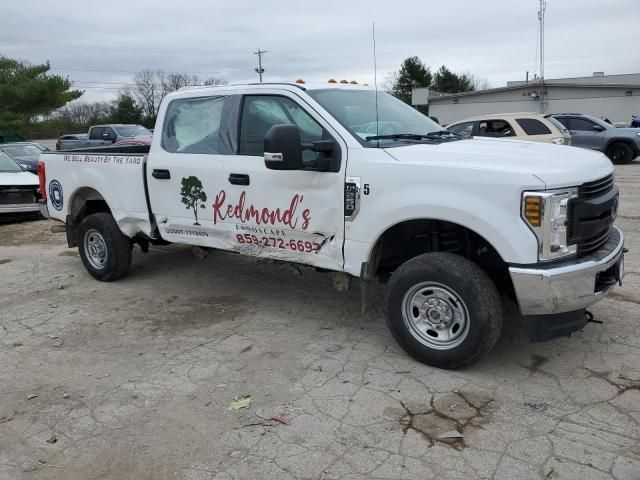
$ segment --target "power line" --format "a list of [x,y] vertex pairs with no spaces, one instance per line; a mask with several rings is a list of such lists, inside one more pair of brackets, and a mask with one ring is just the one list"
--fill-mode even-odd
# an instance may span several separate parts
[[82,45],[76,44],[52,43],[48,41],[44,41],[40,40],[0,36],[1,40],[15,41],[21,43],[41,45],[58,48],[87,49],[116,50],[121,51],[142,52],[151,54],[164,55],[169,54],[206,55],[214,53],[241,53],[247,51],[242,49],[219,50],[172,50],[156,51],[152,49],[131,47],[111,46],[92,44],[86,44]]
[[[77,71],[86,72],[109,73],[125,73],[134,74],[139,73],[139,71],[123,70],[101,69],[96,69],[73,67],[53,67],[52,65],[51,70],[62,71]],[[205,72],[203,71],[182,71],[178,73],[192,74],[206,75],[211,74],[220,74],[229,72],[242,71],[246,69],[222,69],[224,70],[212,71]],[[164,70],[161,68],[149,68],[149,70]],[[170,73],[176,73],[178,72],[167,72]]]

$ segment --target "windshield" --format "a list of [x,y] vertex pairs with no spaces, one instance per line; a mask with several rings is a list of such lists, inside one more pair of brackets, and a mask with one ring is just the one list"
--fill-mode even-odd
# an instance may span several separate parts
[[378,92],[378,106],[376,114],[376,92],[372,90],[351,90],[330,88],[332,89],[312,90],[306,92],[327,110],[333,117],[353,134],[364,147],[375,147],[379,145],[390,146],[398,143],[399,139],[366,139],[369,137],[395,135],[424,135],[428,133],[443,131],[442,127],[421,113],[394,97],[384,92]]
[[119,136],[125,137],[146,136],[152,136],[151,132],[142,126],[136,125],[130,125],[126,126],[119,126],[115,128]]
[[0,150],[0,172],[7,173],[5,172],[16,173],[24,171],[11,157],[4,152]]
[[2,147],[2,150],[6,152],[15,157],[18,156],[29,156],[38,155],[41,153],[41,149],[40,149],[34,145],[7,145]]

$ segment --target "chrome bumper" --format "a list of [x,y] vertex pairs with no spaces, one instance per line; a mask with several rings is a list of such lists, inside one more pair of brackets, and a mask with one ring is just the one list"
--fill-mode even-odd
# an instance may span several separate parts
[[17,213],[38,212],[39,208],[38,204],[34,203],[29,203],[25,204],[6,204],[0,205],[0,214],[11,213]]
[[[600,275],[606,272],[607,278],[612,278],[607,271],[611,269],[621,269],[618,265],[623,256],[624,244],[624,237],[622,231],[614,226],[608,241],[597,251],[590,255],[563,264],[546,267],[542,265],[531,267],[510,267],[509,270],[521,311],[522,316],[555,314],[574,311],[585,308],[603,299],[614,286],[611,282],[603,282]],[[616,273],[620,276],[624,273],[620,271]]]

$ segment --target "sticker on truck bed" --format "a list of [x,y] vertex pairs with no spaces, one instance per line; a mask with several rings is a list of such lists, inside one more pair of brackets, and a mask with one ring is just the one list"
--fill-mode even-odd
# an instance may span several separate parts
[[113,165],[134,166],[141,165],[144,157],[140,156],[103,155],[72,154],[64,154],[64,162],[102,165],[106,165],[108,164]]

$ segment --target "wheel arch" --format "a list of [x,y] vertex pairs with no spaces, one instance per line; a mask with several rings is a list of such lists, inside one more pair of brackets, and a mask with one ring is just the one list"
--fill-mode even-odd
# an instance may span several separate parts
[[107,213],[111,214],[111,210],[105,198],[95,189],[91,187],[81,187],[73,193],[70,204],[69,211],[66,219],[67,233],[67,240],[69,247],[75,247],[78,243],[78,227],[82,220],[89,215],[97,213]]
[[384,279],[403,263],[421,254],[431,252],[447,252],[457,254],[473,261],[481,267],[504,292],[513,293],[513,286],[508,269],[508,264],[493,243],[475,230],[460,223],[442,219],[421,217],[401,220],[389,226],[380,233],[371,247],[362,271],[362,276],[366,281],[376,276]]
[[634,153],[638,153],[638,149],[637,147],[631,139],[622,137],[613,137],[615,138],[608,139],[606,144],[605,145],[604,150],[605,154],[606,152],[612,144],[617,143],[623,143],[627,145],[632,149]]

